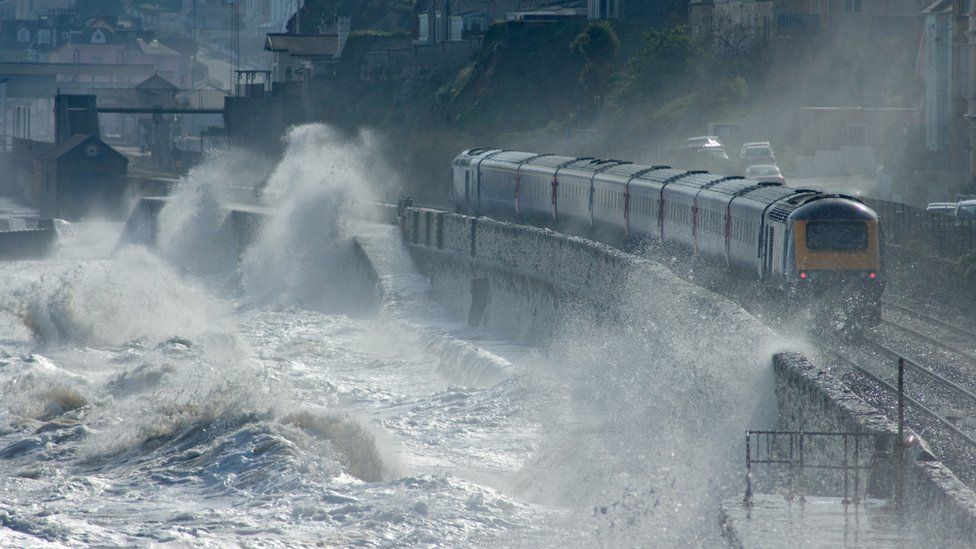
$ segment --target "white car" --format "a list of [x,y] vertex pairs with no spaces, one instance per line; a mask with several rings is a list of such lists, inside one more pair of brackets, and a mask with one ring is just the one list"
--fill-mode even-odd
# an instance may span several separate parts
[[772,145],[768,142],[750,142],[743,145],[739,155],[740,165],[744,166],[755,165],[776,165],[776,160]]
[[955,216],[955,212],[958,202],[934,202],[928,204],[926,208],[927,212],[949,216]]
[[774,165],[753,165],[746,168],[745,173],[745,177],[763,182],[776,182],[781,184],[785,184],[785,179],[780,169]]
[[957,203],[954,212],[955,219],[966,220],[976,220],[976,200],[964,200]]

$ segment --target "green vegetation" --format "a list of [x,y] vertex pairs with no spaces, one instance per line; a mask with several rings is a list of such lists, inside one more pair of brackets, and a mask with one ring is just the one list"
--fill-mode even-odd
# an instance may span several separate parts
[[471,64],[460,71],[451,82],[439,90],[437,99],[446,112],[445,121],[453,128],[470,131],[507,133],[530,131],[567,117],[580,104],[582,91],[577,80],[584,63],[569,47],[583,26],[577,23],[539,26],[512,22],[493,25],[489,30],[480,49]]
[[571,49],[584,57],[585,63],[578,79],[584,91],[584,101],[591,106],[598,104],[610,91],[611,77],[615,69],[615,63],[620,52],[620,40],[612,26],[606,21],[590,22],[583,31],[571,42]]

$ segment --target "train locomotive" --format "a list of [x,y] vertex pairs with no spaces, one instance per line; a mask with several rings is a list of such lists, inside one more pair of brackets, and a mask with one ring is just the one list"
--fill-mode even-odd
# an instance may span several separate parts
[[883,288],[883,243],[878,215],[855,198],[733,176],[723,176],[701,171],[684,171],[661,165],[650,166],[615,160],[585,158],[481,148],[464,150],[454,161],[451,200],[456,210],[477,215],[500,215],[532,222],[555,223],[614,230],[632,238],[650,238],[666,244],[684,247],[706,261],[777,288],[794,302],[827,307],[861,326],[879,323]]

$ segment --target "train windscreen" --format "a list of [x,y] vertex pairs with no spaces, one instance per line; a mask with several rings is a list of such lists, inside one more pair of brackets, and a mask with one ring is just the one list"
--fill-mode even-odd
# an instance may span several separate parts
[[868,246],[868,231],[865,223],[857,221],[820,221],[808,223],[806,229],[806,247],[812,251],[858,251],[865,250]]

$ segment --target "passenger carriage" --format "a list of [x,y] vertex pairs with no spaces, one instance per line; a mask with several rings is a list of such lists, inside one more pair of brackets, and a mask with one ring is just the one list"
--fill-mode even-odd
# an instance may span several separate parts
[[880,224],[876,214],[855,198],[785,187],[780,184],[696,171],[675,170],[665,166],[645,166],[619,161],[473,148],[455,158],[451,198],[456,210],[480,214],[497,214],[550,223],[575,223],[594,228],[605,228],[633,237],[649,238],[685,247],[717,264],[791,291],[794,296],[829,297],[836,302],[855,302],[860,315],[872,322],[880,321],[880,301],[883,288]]

